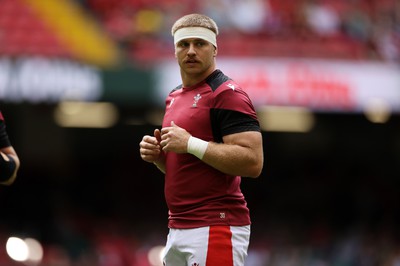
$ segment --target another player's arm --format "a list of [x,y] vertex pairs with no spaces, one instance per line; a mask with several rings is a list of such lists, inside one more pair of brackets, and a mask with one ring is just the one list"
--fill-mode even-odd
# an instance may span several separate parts
[[20,167],[20,161],[18,156],[16,152],[12,146],[8,146],[0,149],[0,180],[0,184],[6,185],[10,185],[15,181],[19,167]]

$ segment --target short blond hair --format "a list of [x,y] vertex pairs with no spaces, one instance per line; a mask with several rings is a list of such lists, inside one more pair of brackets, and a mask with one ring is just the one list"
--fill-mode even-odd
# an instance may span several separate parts
[[180,29],[182,28],[191,27],[202,27],[208,29],[212,31],[217,35],[218,35],[218,27],[214,20],[209,17],[205,15],[199,14],[190,14],[182,17],[175,22],[172,27],[171,32],[172,36],[174,36],[175,32]]

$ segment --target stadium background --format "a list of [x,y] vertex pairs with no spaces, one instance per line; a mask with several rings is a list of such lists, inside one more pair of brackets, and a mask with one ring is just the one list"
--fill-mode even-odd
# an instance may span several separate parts
[[[167,211],[164,201],[162,175],[152,166],[140,160],[138,146],[143,134],[150,134],[159,123],[162,110],[162,94],[159,89],[161,62],[173,60],[173,48],[169,31],[171,23],[181,15],[191,12],[205,13],[215,18],[220,25],[219,58],[233,58],[238,66],[254,59],[286,65],[285,60],[317,60],[328,64],[335,62],[351,63],[355,73],[365,65],[376,64],[394,79],[393,97],[399,96],[400,30],[400,3],[395,0],[312,1],[264,0],[238,1],[232,0],[182,1],[106,0],[0,0],[0,107],[6,119],[9,135],[23,163],[14,186],[0,188],[1,213],[0,218],[0,265],[111,265],[149,266],[148,253],[153,247],[165,244]],[[376,94],[383,97],[371,114],[357,104],[350,106],[326,101],[314,103],[316,99],[304,100],[304,106],[295,106],[289,101],[279,107],[301,107],[313,124],[300,130],[268,127],[268,118],[264,132],[265,167],[259,179],[242,179],[242,189],[246,196],[254,224],[248,266],[269,265],[400,265],[399,221],[400,133],[399,99],[393,99],[383,93],[386,88],[376,83]],[[6,254],[5,245],[10,236],[36,238],[44,247],[44,256],[40,262],[15,262]],[[266,106],[258,106],[261,115]],[[328,91],[335,88],[321,84]]]

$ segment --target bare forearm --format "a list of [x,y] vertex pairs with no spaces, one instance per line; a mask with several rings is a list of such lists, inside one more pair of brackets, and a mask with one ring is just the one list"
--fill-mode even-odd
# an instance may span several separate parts
[[189,153],[195,156],[207,164],[224,173],[231,175],[235,175],[249,177],[259,177],[263,166],[263,159],[262,136],[260,132],[256,131],[247,131],[224,136],[222,143],[209,142],[190,135],[185,129],[178,127],[173,122],[171,127],[164,127],[161,131],[162,135],[160,144],[164,152]]
[[224,173],[231,175],[235,175],[247,177],[258,177],[261,173],[263,161],[262,154],[262,149],[256,151],[250,148],[237,145],[227,144],[222,144],[211,142],[209,142],[207,149],[202,159],[202,161],[206,163],[216,169]]

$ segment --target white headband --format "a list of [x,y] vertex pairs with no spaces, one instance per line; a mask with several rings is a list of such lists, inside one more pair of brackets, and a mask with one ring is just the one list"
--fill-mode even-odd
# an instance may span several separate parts
[[217,48],[216,35],[212,30],[202,27],[183,27],[185,28],[178,29],[174,34],[174,43],[175,45],[180,41],[184,39],[193,38],[199,38],[207,41],[214,45]]

